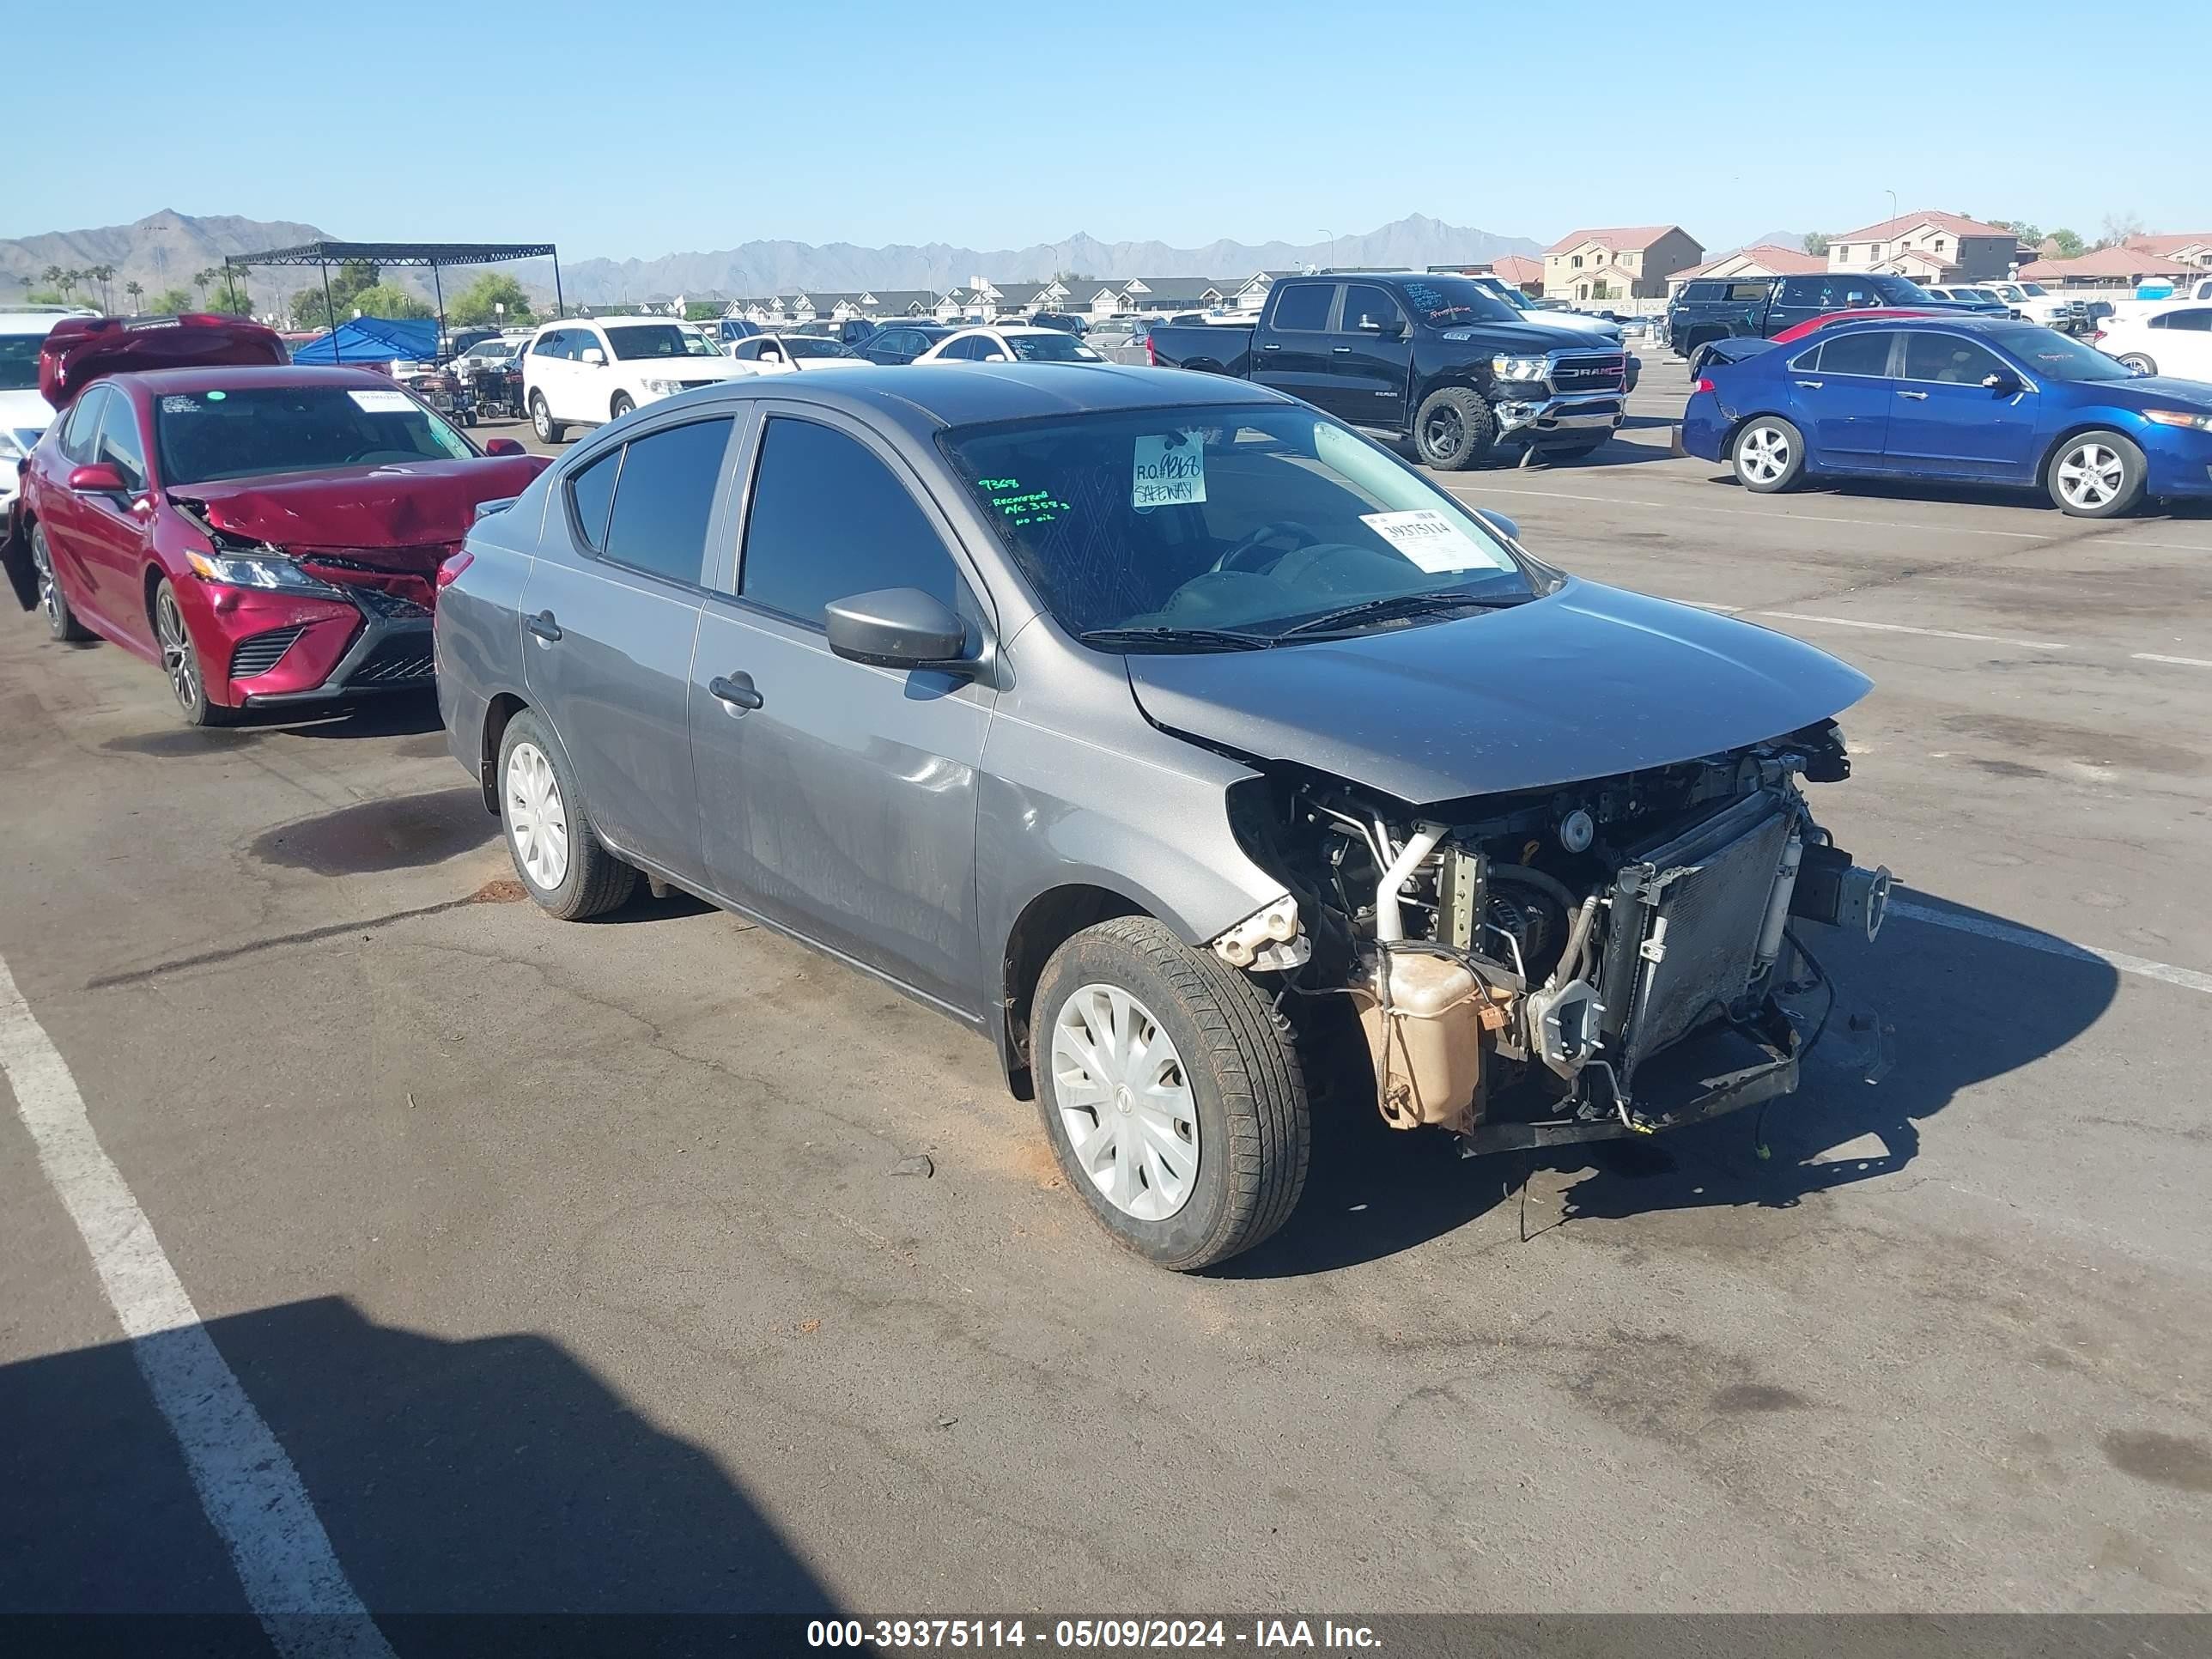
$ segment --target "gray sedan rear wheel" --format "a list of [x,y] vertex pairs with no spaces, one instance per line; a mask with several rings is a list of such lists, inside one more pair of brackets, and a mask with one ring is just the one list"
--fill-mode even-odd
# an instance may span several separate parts
[[580,921],[620,906],[632,895],[637,872],[609,853],[592,829],[563,750],[539,715],[528,709],[515,714],[502,733],[498,765],[500,811],[514,866],[526,890],[541,908],[562,920]]

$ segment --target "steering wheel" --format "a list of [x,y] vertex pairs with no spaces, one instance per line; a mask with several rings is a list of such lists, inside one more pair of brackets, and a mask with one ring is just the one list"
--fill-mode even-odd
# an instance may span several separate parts
[[1316,532],[1301,521],[1283,520],[1270,521],[1254,529],[1222,554],[1210,568],[1214,572],[1259,568],[1259,562],[1248,562],[1250,556],[1276,539],[1282,539],[1291,542],[1264,563],[1272,564],[1295,550],[1299,539],[1310,543],[1317,539]]

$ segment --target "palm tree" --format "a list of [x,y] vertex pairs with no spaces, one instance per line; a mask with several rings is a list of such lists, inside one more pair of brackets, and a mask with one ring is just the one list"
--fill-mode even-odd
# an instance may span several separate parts
[[84,280],[84,274],[81,270],[69,269],[61,272],[61,288],[65,299],[72,296],[76,287]]
[[102,309],[110,313],[112,309],[112,282],[114,273],[114,266],[104,264],[92,268],[90,275],[100,283],[102,295]]
[[138,312],[138,303],[144,292],[143,284],[134,279],[125,283],[125,291],[131,304],[131,310],[134,315]]
[[198,290],[204,306],[207,290],[221,273],[210,267],[195,273],[191,281]]
[[63,269],[57,264],[50,264],[40,274],[40,280],[47,285],[58,290],[64,288],[63,279],[64,275]]

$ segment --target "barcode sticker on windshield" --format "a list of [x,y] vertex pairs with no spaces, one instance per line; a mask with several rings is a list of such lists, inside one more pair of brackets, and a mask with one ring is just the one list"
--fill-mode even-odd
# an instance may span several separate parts
[[1439,574],[1479,569],[1511,569],[1511,563],[1502,553],[1479,544],[1443,514],[1431,508],[1363,514],[1360,520],[1424,572]]
[[349,392],[349,398],[364,412],[377,413],[405,413],[413,411],[417,406],[408,395],[399,391],[368,390],[356,390]]
[[1200,434],[1139,434],[1135,440],[1132,505],[1142,512],[1164,505],[1200,503],[1206,501],[1203,442]]

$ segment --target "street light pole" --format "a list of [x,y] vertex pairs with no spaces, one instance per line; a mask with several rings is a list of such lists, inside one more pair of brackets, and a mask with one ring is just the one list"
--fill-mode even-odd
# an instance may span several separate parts
[[1330,249],[1329,258],[1329,266],[1334,267],[1337,239],[1335,233],[1327,228],[1317,228],[1322,234],[1328,238]]

